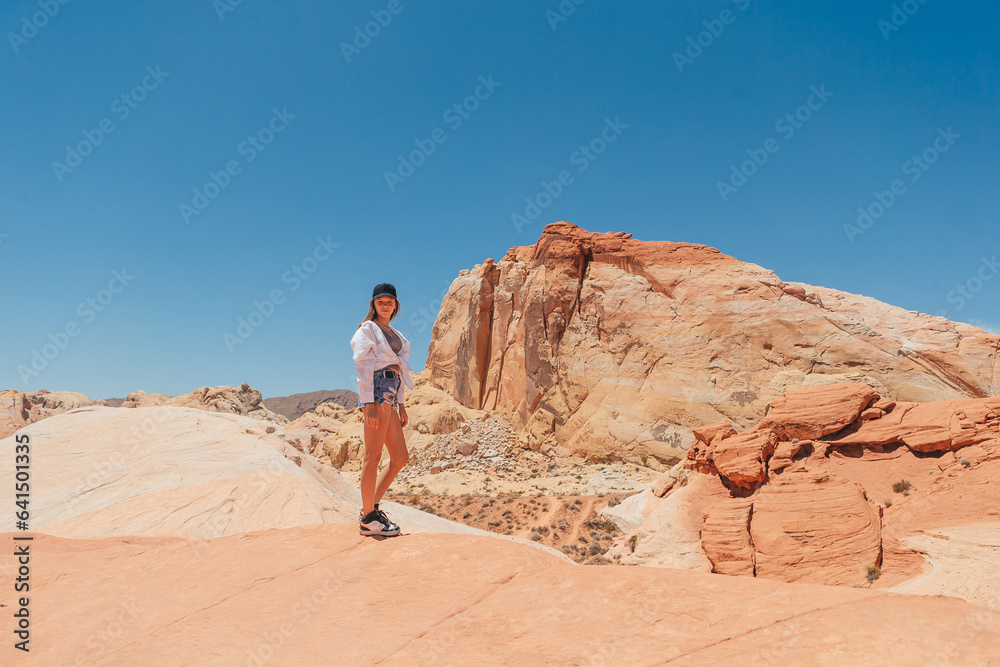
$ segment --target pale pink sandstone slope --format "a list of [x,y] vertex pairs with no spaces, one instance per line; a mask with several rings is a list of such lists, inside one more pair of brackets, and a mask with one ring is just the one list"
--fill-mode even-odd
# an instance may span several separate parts
[[625,233],[591,233],[565,221],[547,225],[535,245],[512,248],[498,264],[490,258],[454,279],[435,323],[426,368],[433,383],[470,408],[504,410],[523,431],[524,446],[601,460],[652,455],[667,463],[685,456],[695,426],[725,420],[745,429],[758,421],[770,401],[793,387],[853,380],[868,381],[891,399],[913,401],[992,396],[1000,384],[997,354],[1000,338],[970,326],[897,308],[863,296],[783,281],[772,272],[702,245],[638,240]]
[[[172,406],[126,409],[92,405],[56,415],[20,429],[19,435],[30,438],[31,481],[30,528],[52,535],[69,538],[97,538],[122,535],[204,539],[259,530],[322,523],[355,522],[360,505],[360,491],[341,477],[340,473],[289,444],[283,425],[243,415]],[[384,509],[409,530],[484,534],[481,530],[387,501]],[[0,440],[0,460],[14,461],[15,437]],[[0,488],[15,488],[13,466],[0,466]],[[550,551],[547,547],[514,537],[496,535],[497,539],[522,541],[535,548]]]
[[[142,537],[77,540],[38,535],[32,545],[31,664],[62,665],[322,665],[616,664],[657,665],[753,664],[870,665],[927,664],[988,665],[1000,654],[1000,615],[952,598],[908,596],[856,589],[794,584],[673,570],[572,565],[531,548],[487,537],[437,534],[412,535],[378,541],[358,536],[354,527],[324,524],[252,532],[207,540],[196,551],[187,539]],[[3,614],[0,664],[27,662],[12,646],[9,614]],[[0,589],[11,603],[13,556],[0,555]]]

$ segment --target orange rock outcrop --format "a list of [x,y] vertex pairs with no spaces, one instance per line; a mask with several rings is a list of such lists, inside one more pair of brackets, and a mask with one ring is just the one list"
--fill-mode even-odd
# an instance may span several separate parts
[[[694,441],[693,428],[722,420],[745,430],[762,420],[767,405],[792,388],[853,382],[871,386],[860,394],[828,397],[836,406],[811,406],[831,422],[808,421],[813,431],[795,436],[805,440],[852,421],[867,407],[867,394],[878,393],[887,403],[992,397],[1000,383],[996,353],[1000,338],[973,327],[893,307],[869,298],[819,287],[784,282],[772,272],[699,244],[640,241],[623,232],[592,233],[567,222],[547,224],[535,245],[512,248],[498,263],[491,259],[462,272],[452,283],[435,323],[426,368],[432,382],[469,408],[505,411],[520,430],[523,447],[601,460],[655,458],[665,463],[681,459]],[[800,428],[782,416],[780,439]]]
[[[715,500],[701,490],[707,504],[701,526],[701,545],[715,572],[781,580],[843,585],[897,586],[928,592],[963,590],[976,602],[1000,609],[1000,594],[990,562],[1000,555],[1000,488],[990,482],[1000,473],[1000,399],[994,397],[921,403],[887,401],[867,385],[850,384],[796,389],[775,400],[760,424],[739,434],[723,422],[695,429],[698,440],[689,452],[686,467],[701,483],[718,475],[716,484],[729,490],[730,499]],[[652,495],[668,503],[689,478],[672,471],[681,484],[663,485],[664,493]],[[650,553],[641,541],[637,553]],[[692,500],[684,496],[683,507],[692,507]]]

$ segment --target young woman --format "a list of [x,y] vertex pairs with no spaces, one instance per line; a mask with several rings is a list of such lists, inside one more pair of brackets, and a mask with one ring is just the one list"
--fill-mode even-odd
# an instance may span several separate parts
[[[356,367],[359,392],[359,407],[363,412],[365,421],[364,436],[365,446],[360,481],[360,488],[363,506],[359,516],[361,535],[399,535],[399,528],[379,508],[379,502],[393,480],[409,459],[402,429],[408,421],[404,403],[404,386],[413,389],[408,361],[410,346],[406,338],[388,323],[400,310],[394,286],[383,282],[374,288],[367,317],[358,327],[350,342]],[[390,464],[376,480],[383,445],[389,450]]]

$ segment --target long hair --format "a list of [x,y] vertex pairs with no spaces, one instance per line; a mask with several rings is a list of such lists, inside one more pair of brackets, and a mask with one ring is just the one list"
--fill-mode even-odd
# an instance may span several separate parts
[[[377,312],[374,305],[375,298],[370,300],[368,314],[360,324],[356,328],[360,328],[365,322],[377,319]],[[394,299],[396,304],[394,309],[389,318],[390,322],[397,314],[400,307],[400,303],[398,299]]]

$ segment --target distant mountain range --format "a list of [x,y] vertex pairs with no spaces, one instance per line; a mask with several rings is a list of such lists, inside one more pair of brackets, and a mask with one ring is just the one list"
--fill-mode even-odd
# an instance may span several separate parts
[[341,390],[323,390],[280,397],[267,398],[263,400],[264,405],[270,410],[293,420],[314,409],[322,403],[332,402],[345,407],[356,407],[358,400],[357,392],[339,389]]

